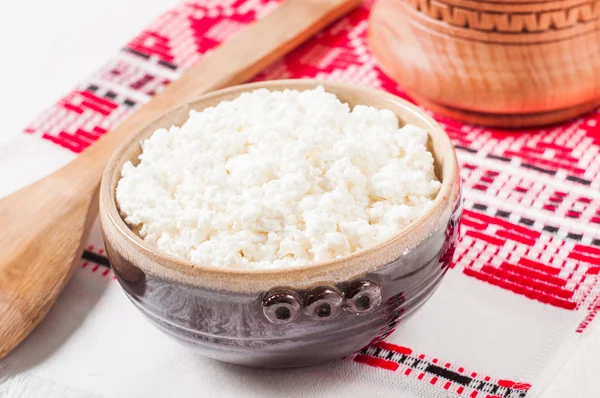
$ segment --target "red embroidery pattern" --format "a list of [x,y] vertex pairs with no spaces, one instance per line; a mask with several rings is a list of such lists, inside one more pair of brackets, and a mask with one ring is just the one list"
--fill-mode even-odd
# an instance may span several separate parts
[[[454,141],[462,171],[464,198],[463,235],[456,250],[454,272],[537,301],[569,311],[579,310],[587,315],[577,331],[583,331],[599,310],[600,290],[600,113],[595,112],[577,120],[548,128],[524,131],[517,133],[466,125],[446,118],[437,118]],[[190,0],[163,14],[147,29],[135,38],[101,70],[37,118],[25,131],[75,152],[79,153],[170,82],[176,79],[206,52],[239,31],[243,26],[267,13],[277,5],[278,0]],[[364,5],[305,43],[257,77],[257,80],[307,77],[343,81],[373,86],[407,98],[398,85],[382,73],[368,50],[367,41],[367,19],[372,1],[366,1]],[[483,394],[438,375],[429,377],[426,373],[365,351],[359,361],[409,374],[416,373],[418,378],[455,389],[458,394]],[[497,381],[495,385],[517,391],[527,390],[518,383]],[[410,355],[397,348],[391,355]],[[383,346],[376,346],[380,353],[388,349]]]
[[409,348],[385,342],[381,342],[367,348],[354,355],[353,360],[367,365],[401,373],[408,377],[412,377],[456,394],[471,397],[499,397],[520,398],[525,397],[531,386],[531,384],[500,379],[493,379],[489,376],[484,376],[474,372],[467,372],[464,367],[455,366],[447,362],[442,362],[437,358],[428,359],[424,354],[417,355]]

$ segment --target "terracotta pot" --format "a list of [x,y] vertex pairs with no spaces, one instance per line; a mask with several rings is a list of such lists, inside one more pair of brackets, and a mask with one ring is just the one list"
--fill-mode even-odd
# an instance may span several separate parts
[[372,50],[385,72],[399,82],[403,89],[417,101],[438,113],[472,123],[506,127],[521,127],[556,123],[592,110],[600,105],[600,80],[597,76],[600,69],[600,1],[581,0],[378,0],[371,13],[369,38]]

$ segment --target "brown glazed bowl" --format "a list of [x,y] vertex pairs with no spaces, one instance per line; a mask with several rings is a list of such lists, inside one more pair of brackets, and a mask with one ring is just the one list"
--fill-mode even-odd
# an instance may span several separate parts
[[[338,83],[303,80],[282,80],[241,85],[206,95],[161,117],[137,133],[114,154],[104,173],[100,196],[100,215],[107,253],[117,279],[132,302],[158,328],[209,357],[228,362],[252,366],[285,367],[308,365],[343,357],[390,333],[400,321],[424,303],[438,286],[453,257],[461,211],[459,172],[453,146],[441,127],[418,108],[392,95],[366,88]],[[319,83],[349,105],[364,104],[391,110],[405,123],[418,125],[429,132],[437,177],[441,180],[442,186],[432,208],[393,239],[371,249],[332,261],[285,270],[233,270],[193,264],[162,252],[147,244],[125,224],[116,205],[115,190],[123,164],[129,160],[135,163],[141,151],[140,142],[159,128],[183,124],[191,109],[200,110],[258,88],[303,90],[315,88]]]

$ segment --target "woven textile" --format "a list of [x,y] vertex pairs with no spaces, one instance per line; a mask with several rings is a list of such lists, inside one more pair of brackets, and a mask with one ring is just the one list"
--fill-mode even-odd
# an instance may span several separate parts
[[[573,121],[546,129],[510,132],[471,126],[437,117],[454,142],[461,168],[465,201],[461,238],[451,270],[431,300],[409,320],[394,326],[386,340],[338,362],[297,370],[249,370],[197,357],[153,329],[126,300],[110,273],[97,226],[71,283],[48,318],[23,345],[0,364],[0,392],[22,387],[28,379],[45,388],[69,391],[70,396],[142,397],[177,396],[316,396],[384,394],[413,397],[534,397],[545,385],[576,346],[600,308],[600,114],[593,113]],[[0,147],[0,167],[29,156],[27,173],[34,167],[53,168],[73,158],[181,74],[208,51],[278,5],[275,0],[190,0],[163,14],[98,71],[28,125],[21,141]],[[370,1],[325,30],[262,73],[257,79],[314,78],[343,81],[375,87],[406,98],[401,88],[379,69],[366,44]]]

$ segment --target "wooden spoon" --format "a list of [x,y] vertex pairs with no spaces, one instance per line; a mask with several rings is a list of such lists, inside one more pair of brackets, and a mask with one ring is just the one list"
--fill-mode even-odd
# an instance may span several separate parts
[[104,167],[113,152],[122,141],[161,114],[182,103],[188,102],[201,94],[249,80],[267,66],[335,20],[358,5],[361,0],[287,0],[264,18],[245,29],[233,38],[205,56],[191,69],[68,165],[45,178],[11,195],[0,201],[0,218],[2,225],[0,232],[0,358],[6,355],[26,337],[44,317],[65,285],[80,258],[84,244],[97,213],[97,192]]

